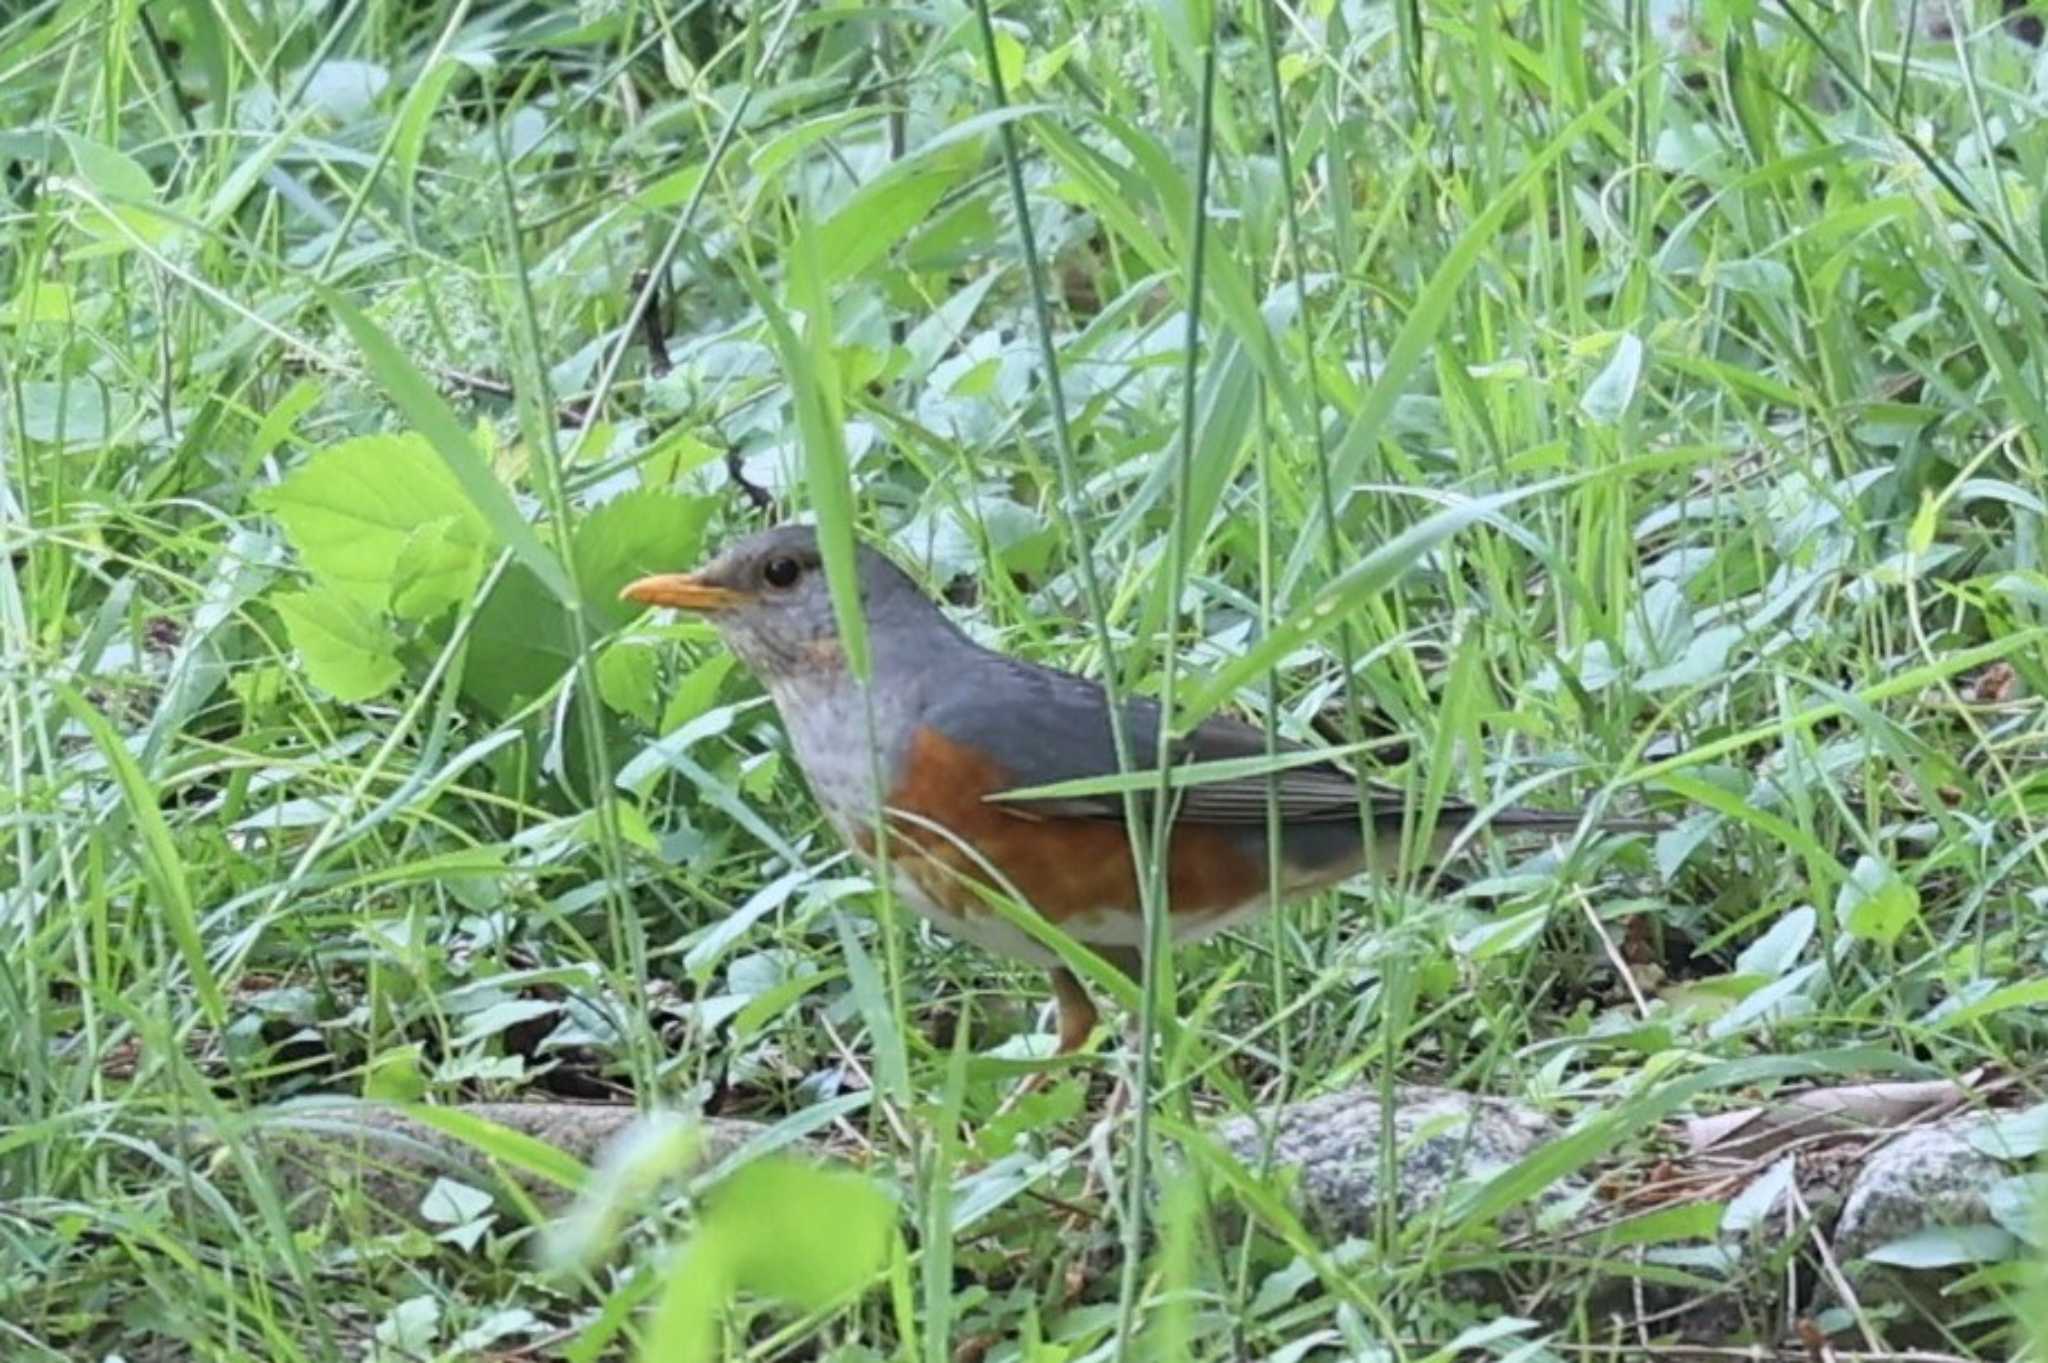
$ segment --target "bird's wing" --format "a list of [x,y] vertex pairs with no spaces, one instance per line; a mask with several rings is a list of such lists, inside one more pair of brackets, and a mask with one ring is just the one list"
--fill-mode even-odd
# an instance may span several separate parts
[[[1007,772],[1013,790],[1117,774],[1109,705],[1101,687],[1088,679],[988,654],[989,676],[945,687],[946,698],[926,712],[925,722],[949,740],[974,747]],[[1181,789],[1175,811],[1180,822],[1251,826],[1266,822],[1269,797],[1288,821],[1356,820],[1360,782],[1330,762],[1315,762],[1274,772],[1189,785]],[[1268,751],[1264,732],[1228,716],[1215,716],[1172,745],[1173,764],[1264,757]],[[1035,798],[1002,802],[1005,809],[1026,818],[1124,818],[1123,797],[1113,793],[1093,796]],[[1148,699],[1125,702],[1125,732],[1133,769],[1150,769],[1157,750],[1161,708]],[[1399,813],[1400,794],[1367,787],[1373,803]],[[1282,754],[1306,752],[1304,745],[1283,739],[1276,743]]]

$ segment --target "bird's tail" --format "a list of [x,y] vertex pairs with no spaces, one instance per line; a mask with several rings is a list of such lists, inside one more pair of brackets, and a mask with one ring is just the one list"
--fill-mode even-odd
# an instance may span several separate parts
[[[1555,810],[1516,806],[1498,811],[1485,821],[1487,829],[1504,834],[1571,831],[1586,822],[1584,811]],[[1605,816],[1592,821],[1592,827],[1602,832],[1631,832],[1654,833],[1663,831],[1671,826],[1668,820],[1645,816]],[[1473,810],[1473,818],[1480,812]]]

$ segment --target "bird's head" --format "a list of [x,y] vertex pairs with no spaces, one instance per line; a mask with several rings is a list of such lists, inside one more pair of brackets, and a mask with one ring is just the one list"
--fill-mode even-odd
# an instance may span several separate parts
[[[670,607],[705,615],[733,651],[765,683],[845,665],[839,629],[814,528],[792,525],[756,532],[734,543],[708,563],[692,572],[656,574],[632,582],[621,591],[621,598],[646,605]],[[941,633],[952,634],[951,625],[902,570],[869,544],[857,543],[855,557],[863,616],[871,633],[887,645],[889,632],[935,621]]]

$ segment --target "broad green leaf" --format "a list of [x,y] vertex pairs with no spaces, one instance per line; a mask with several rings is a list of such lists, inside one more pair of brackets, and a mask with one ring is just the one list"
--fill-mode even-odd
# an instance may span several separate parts
[[1925,556],[1934,544],[1939,524],[1939,515],[1943,504],[1942,500],[1930,492],[1923,494],[1920,504],[1909,526],[1907,542],[1909,552],[1916,556]]
[[1920,902],[1917,890],[1882,861],[1867,855],[1860,857],[1848,878],[1838,888],[1836,903],[1837,922],[1852,936],[1890,946],[1919,916]]
[[2016,1162],[2030,1160],[2048,1150],[2048,1103],[2039,1103],[2021,1110],[2003,1114],[1970,1130],[1967,1138],[1973,1147],[1998,1159]]
[[432,1355],[441,1332],[443,1312],[441,1299],[431,1294],[421,1293],[398,1302],[385,1314],[371,1332],[379,1354],[388,1352],[403,1357],[422,1357]]
[[501,1033],[511,1028],[541,1018],[559,1015],[560,1004],[552,1000],[541,998],[500,998],[465,1015],[455,1039],[462,1044],[472,1043]]
[[1642,341],[1632,331],[1622,334],[1606,365],[1587,388],[1580,401],[1581,411],[1591,420],[1601,424],[1611,425],[1621,421],[1639,389],[1646,354]]
[[614,710],[631,715],[651,729],[656,723],[659,698],[657,694],[658,660],[655,650],[643,644],[619,641],[604,648],[597,659],[595,671],[600,698]]
[[508,564],[482,602],[472,622],[469,649],[462,678],[462,692],[501,720],[553,686],[575,660],[577,643],[569,615],[560,602],[523,563]]
[[1208,0],[1164,0],[1153,7],[1161,30],[1171,42],[1184,66],[1192,74],[1200,71],[1201,49],[1214,40],[1212,7]]
[[736,1046],[750,1042],[764,1027],[790,1009],[797,1001],[819,988],[842,978],[845,972],[837,968],[789,978],[757,995],[733,1017],[730,1023],[730,1033]]
[[494,1200],[489,1191],[440,1175],[420,1201],[420,1213],[429,1223],[449,1227],[458,1227],[475,1221],[491,1212]]
[[1985,1195],[1987,1208],[1995,1221],[2018,1239],[2040,1248],[2044,1246],[2042,1236],[2044,1225],[2048,1225],[2048,1172],[2035,1172],[2010,1176],[1990,1186]]
[[700,1239],[673,1256],[657,1281],[658,1295],[645,1325],[638,1357],[641,1363],[681,1363],[685,1360],[713,1360],[718,1311],[734,1290],[724,1261]]
[[855,126],[874,123],[881,111],[871,106],[863,106],[830,112],[797,121],[788,128],[766,139],[748,159],[747,167],[755,181],[765,187],[764,192],[781,193],[783,188],[773,183],[789,165],[822,141],[839,137]]
[[389,689],[403,673],[396,656],[397,640],[381,615],[346,593],[330,588],[317,588],[310,591],[281,593],[271,598],[313,682],[343,703],[359,702]]
[[934,205],[981,159],[978,147],[954,145],[945,155],[909,158],[899,162],[854,193],[837,211],[814,228],[825,282],[833,285],[854,277],[887,252],[929,214]]
[[80,379],[64,382],[34,380],[19,382],[20,428],[24,437],[70,450],[133,441],[137,408],[133,397],[95,381]]
[[1795,1163],[1789,1156],[1780,1159],[1755,1178],[1727,1204],[1719,1229],[1727,1235],[1746,1234],[1759,1229],[1776,1210],[1787,1190],[1794,1186]]
[[304,76],[301,83],[301,100],[328,118],[339,122],[355,119],[369,112],[391,81],[390,71],[382,65],[350,59],[328,59]]
[[652,856],[660,856],[662,851],[660,841],[640,806],[622,801],[613,800],[612,809],[619,836],[624,843]]
[[1452,947],[1458,954],[1476,962],[1489,960],[1514,951],[1539,937],[1549,921],[1550,913],[1547,904],[1486,922],[1457,936]]
[[2048,1004],[2048,979],[2034,979],[1999,988],[1982,997],[1953,1010],[1929,1018],[1929,1025],[1944,1030],[1951,1030],[2006,1011],[2037,1008]]
[[1795,275],[1781,262],[1760,258],[1721,261],[1712,269],[1711,282],[1716,286],[1738,292],[1785,301],[1790,301],[1794,294]]
[[24,278],[14,297],[0,311],[0,325],[19,327],[47,324],[66,324],[74,317],[74,294],[70,285],[61,281]]
[[1815,933],[1818,916],[1811,906],[1800,906],[1780,918],[1768,931],[1745,948],[1736,959],[1737,973],[1750,973],[1773,977],[1782,975],[1793,966]]
[[705,162],[698,161],[657,177],[624,202],[624,211],[631,213],[659,212],[689,203],[698,192],[709,168]]
[[1871,1262],[1911,1269],[1921,1270],[2006,1261],[2021,1249],[2020,1241],[2002,1227],[1981,1225],[1931,1226],[1874,1249],[1865,1257]]
[[850,1171],[826,1169],[787,1156],[757,1160],[720,1183],[705,1199],[702,1236],[716,1245],[738,1287],[808,1309],[820,1309],[871,1282],[884,1263],[895,1215],[894,1203],[876,1182]]
[[719,689],[736,664],[736,660],[730,652],[718,651],[710,654],[673,686],[660,717],[657,731],[665,736],[705,713],[716,700]]
[[1744,637],[1744,631],[1736,625],[1719,625],[1708,629],[1691,638],[1677,657],[1664,665],[1652,668],[1637,679],[1634,689],[1645,693],[1694,686],[1720,678],[1724,674],[1728,656]]
[[298,379],[278,398],[269,404],[256,430],[240,453],[241,467],[244,477],[253,481],[254,472],[284,441],[297,423],[326,393],[326,387],[312,377]]
[[1627,1217],[1599,1235],[1599,1243],[1602,1250],[1610,1253],[1625,1246],[1669,1244],[1710,1239],[1721,1225],[1725,1205],[1717,1201],[1701,1201],[1660,1208],[1640,1216]]
[[[326,587],[333,588],[376,610],[393,603],[397,588],[419,593],[407,603],[415,609],[431,603],[435,587],[401,580],[401,574],[448,573],[447,546],[468,543],[478,546],[478,561],[491,536],[456,479],[421,437],[414,435],[375,435],[351,439],[321,451],[256,500],[279,521],[307,569]],[[401,558],[416,531],[436,525],[445,527],[438,536],[440,547],[423,542],[402,565]]]
[[1969,479],[1953,486],[1948,496],[1960,507],[1986,500],[2001,503],[2024,510],[2036,516],[2048,516],[2048,499],[2037,492],[2002,479],[1978,477]]
[[394,564],[390,605],[391,613],[401,620],[423,621],[433,619],[454,605],[467,600],[476,587],[485,567],[481,525],[452,515],[418,526],[403,540]]
[[641,612],[642,607],[618,600],[618,591],[633,579],[652,573],[685,571],[696,566],[703,550],[704,530],[717,503],[714,499],[656,490],[637,490],[614,497],[580,519],[572,544],[578,579],[595,621],[603,628],[617,627]]
[[894,1205],[875,1183],[857,1174],[822,1169],[783,1156],[756,1159],[717,1185],[705,1201],[696,1239],[666,1267],[661,1292],[647,1323],[640,1357],[653,1363],[710,1357],[718,1310],[734,1293],[742,1291],[775,1298],[803,1309],[821,1309],[878,1277],[893,1246]]
[[386,1049],[373,1056],[364,1068],[363,1097],[374,1102],[405,1103],[416,1102],[424,1097],[428,1089],[428,1078],[424,1070],[422,1049],[417,1042]]
[[[1023,74],[1027,54],[1023,45],[1005,24],[997,24],[993,31],[997,68],[993,74],[1000,77],[1002,88],[1013,94],[1018,90]],[[983,80],[988,79],[987,59],[983,48],[977,44],[975,50]]]
[[892,542],[909,552],[935,582],[946,582],[962,574],[979,573],[987,562],[1010,571],[1035,576],[1045,570],[1055,538],[1045,515],[997,493],[981,493],[960,498],[958,504],[938,505],[929,503],[891,535]]
[[1802,1014],[1811,1008],[1812,1000],[1805,991],[1822,969],[1822,962],[1811,962],[1768,982],[1747,995],[1733,1008],[1709,1024],[1708,1035],[1715,1039],[1732,1036],[1756,1024],[1773,1023]]
[[106,253],[129,250],[138,240],[152,245],[163,240],[174,229],[166,219],[142,206],[154,205],[157,199],[156,185],[141,164],[119,150],[66,131],[60,134],[69,150],[74,173],[97,204],[85,203],[78,211],[78,226],[97,239]]
[[215,107],[225,107],[232,98],[228,65],[231,44],[222,30],[221,17],[206,0],[187,0],[182,7],[183,33],[183,48],[195,69],[204,75],[207,88]]
[[[572,616],[525,565],[513,563],[500,576],[473,621],[469,656],[462,680],[464,693],[501,718],[552,687],[575,662],[577,642]],[[601,629],[615,627],[640,609],[617,600],[618,590],[633,578],[656,571],[679,571],[694,566],[702,549],[702,532],[715,504],[709,499],[659,491],[637,491],[614,498],[579,522],[573,545],[579,581],[591,603],[590,612]],[[600,696],[624,698],[624,692],[606,694],[601,676]],[[613,667],[633,665],[622,657]],[[613,685],[626,682],[614,673]]]
[[334,290],[316,286],[317,295],[337,316],[364,353],[377,380],[454,476],[473,510],[544,588],[566,607],[575,605],[575,592],[562,562],[540,539],[507,490],[478,453],[467,430],[425,377],[362,311]]

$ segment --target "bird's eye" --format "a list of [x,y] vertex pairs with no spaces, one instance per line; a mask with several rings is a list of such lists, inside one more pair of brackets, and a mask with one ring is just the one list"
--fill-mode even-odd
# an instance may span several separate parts
[[778,557],[768,561],[763,569],[763,577],[770,586],[780,589],[785,589],[795,585],[801,575],[801,565],[792,557]]

